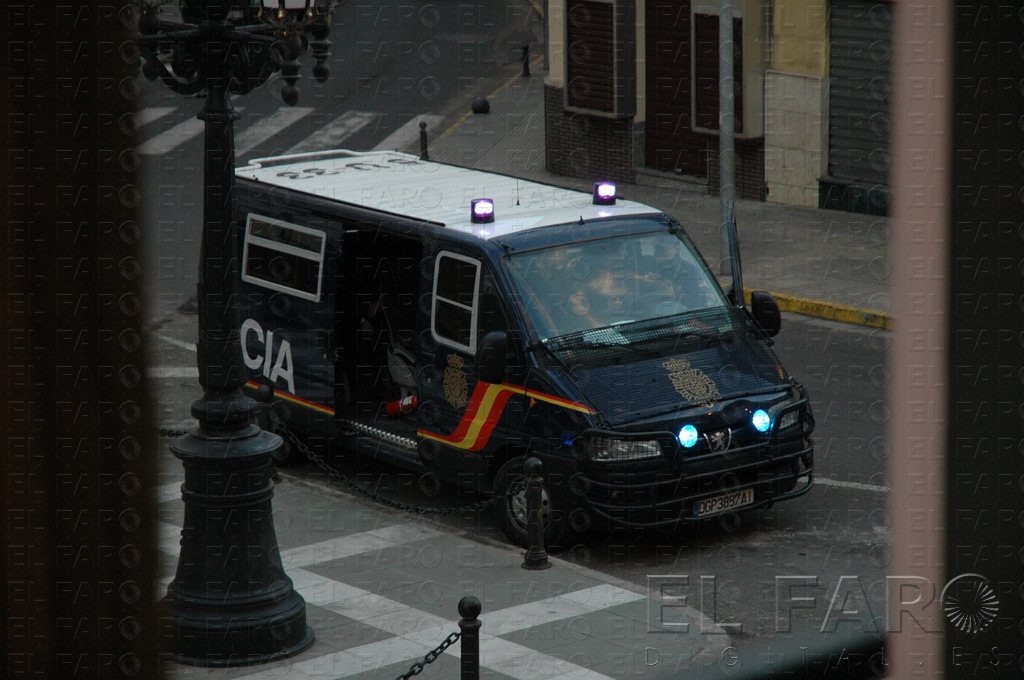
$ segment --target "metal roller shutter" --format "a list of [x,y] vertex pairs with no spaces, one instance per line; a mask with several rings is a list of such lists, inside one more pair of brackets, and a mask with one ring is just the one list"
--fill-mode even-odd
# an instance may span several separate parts
[[890,142],[891,56],[892,6],[890,2],[866,2],[862,0],[833,0],[830,10],[830,90],[828,174],[835,186],[842,186],[848,195],[843,201],[849,205],[834,206],[863,212],[879,213],[887,211],[889,192]]

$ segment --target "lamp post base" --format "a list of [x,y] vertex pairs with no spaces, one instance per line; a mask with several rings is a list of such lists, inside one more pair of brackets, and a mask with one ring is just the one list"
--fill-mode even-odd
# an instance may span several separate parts
[[314,632],[305,623],[305,601],[292,590],[291,596],[263,611],[254,611],[250,608],[235,607],[234,616],[227,615],[221,605],[214,612],[202,607],[184,605],[179,601],[169,606],[176,610],[171,614],[175,619],[175,661],[182,664],[203,667],[232,667],[272,662],[296,655],[310,647],[315,640]]
[[172,444],[171,451],[184,463],[185,481],[182,491],[185,511],[177,573],[162,604],[173,626],[175,660],[189,665],[222,667],[248,665],[289,657],[307,649],[314,641],[314,633],[306,624],[305,603],[284,571],[272,519],[271,502],[274,486],[270,476],[272,455],[282,444],[280,437],[251,425],[224,431],[198,429]]

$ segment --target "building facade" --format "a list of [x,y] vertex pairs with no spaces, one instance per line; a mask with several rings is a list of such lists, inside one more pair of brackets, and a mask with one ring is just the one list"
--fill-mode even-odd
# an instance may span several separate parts
[[[736,193],[739,198],[885,214],[888,208],[889,119],[891,2],[855,0],[730,0],[733,21]],[[548,0],[549,76],[545,84],[547,168],[574,177],[636,181],[638,173],[664,173],[689,178],[716,194],[721,184],[719,161],[719,0]]]

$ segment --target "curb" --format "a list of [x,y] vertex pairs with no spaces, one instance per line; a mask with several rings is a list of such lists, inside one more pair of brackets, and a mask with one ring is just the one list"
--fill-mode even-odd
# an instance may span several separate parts
[[[804,298],[788,294],[771,291],[766,291],[773,295],[778,303],[781,311],[792,312],[823,319],[889,330],[893,330],[893,318],[889,313],[808,298]],[[746,303],[750,304],[750,291],[745,292]]]

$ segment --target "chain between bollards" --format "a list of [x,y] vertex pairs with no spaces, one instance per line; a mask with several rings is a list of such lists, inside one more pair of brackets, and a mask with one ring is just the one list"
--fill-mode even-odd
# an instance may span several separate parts
[[524,472],[527,477],[526,499],[527,505],[527,532],[528,548],[524,556],[522,568],[529,570],[542,570],[551,567],[544,545],[543,492],[542,462],[533,456],[524,461]]

